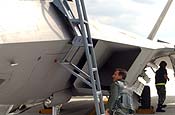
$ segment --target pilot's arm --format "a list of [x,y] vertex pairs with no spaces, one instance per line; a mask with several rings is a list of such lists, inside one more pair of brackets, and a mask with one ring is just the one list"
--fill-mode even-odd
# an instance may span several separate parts
[[119,91],[119,86],[115,83],[113,82],[111,85],[110,90],[110,94],[108,102],[106,108],[106,112],[109,111],[110,113],[113,108],[115,104],[115,100],[116,100],[118,96],[118,91],[119,93],[118,89]]

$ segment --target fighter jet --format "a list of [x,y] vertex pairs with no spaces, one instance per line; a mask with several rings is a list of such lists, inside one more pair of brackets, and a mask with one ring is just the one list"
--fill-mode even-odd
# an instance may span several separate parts
[[[83,96],[92,95],[92,91],[90,87],[79,78],[76,77],[71,73],[62,65],[62,61],[66,58],[68,58],[77,66],[86,72],[87,72],[87,61],[83,47],[74,45],[75,30],[70,23],[69,19],[65,15],[60,9],[56,2],[44,0],[38,1],[26,1],[16,0],[10,1],[6,0],[1,2],[0,7],[1,16],[0,21],[0,98],[0,104],[9,106],[5,114],[19,114],[37,105],[43,104],[43,108],[48,108],[56,105],[60,105],[68,102],[72,96]],[[143,38],[132,33],[104,25],[91,22],[90,27],[97,62],[103,95],[108,95],[107,90],[111,82],[111,76],[114,69],[118,67],[126,69],[128,72],[127,81],[130,86],[137,86],[134,84],[138,81],[138,77],[143,73],[145,67],[155,67],[157,59],[164,57],[168,57],[169,61],[175,62],[174,59],[175,54],[173,45],[166,43],[162,43]],[[135,89],[136,93],[140,94],[143,89],[142,85],[138,85]],[[69,0],[68,3],[73,6],[74,1]],[[71,51],[71,55],[67,55]],[[71,8],[74,12],[74,7]],[[146,81],[145,75],[144,77]]]

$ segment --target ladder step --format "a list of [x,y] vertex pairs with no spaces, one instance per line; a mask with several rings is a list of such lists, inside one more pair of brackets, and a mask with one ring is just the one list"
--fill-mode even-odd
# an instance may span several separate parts
[[84,23],[87,24],[88,24],[88,21],[84,20]]
[[75,36],[72,42],[73,45],[76,46],[84,46],[83,41],[83,40],[82,36]]
[[93,47],[93,44],[88,44],[88,47]]
[[92,71],[97,71],[97,68],[92,68]]
[[103,93],[100,91],[95,92],[98,94],[96,95],[101,95]]
[[[71,22],[76,25],[80,24],[80,19],[70,19]],[[88,21],[84,20],[83,19],[84,24],[88,24]]]
[[71,22],[76,25],[80,24],[80,20],[78,19],[70,19]]

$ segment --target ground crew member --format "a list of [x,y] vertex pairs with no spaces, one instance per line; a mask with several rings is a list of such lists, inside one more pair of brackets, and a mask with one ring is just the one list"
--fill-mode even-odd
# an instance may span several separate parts
[[166,107],[166,105],[163,105],[164,102],[166,98],[166,89],[165,85],[168,79],[169,82],[169,79],[167,75],[167,71],[166,69],[167,63],[165,61],[161,61],[159,65],[161,67],[156,71],[155,80],[155,85],[157,90],[158,98],[158,102],[156,112],[165,112],[165,110],[161,109]]

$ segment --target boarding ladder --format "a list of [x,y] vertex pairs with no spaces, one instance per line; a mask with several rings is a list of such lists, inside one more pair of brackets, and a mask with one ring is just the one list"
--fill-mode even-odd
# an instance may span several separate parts
[[[84,0],[75,0],[76,9],[78,14],[78,15],[75,19],[75,17],[71,9],[67,0],[54,0],[53,2],[65,15],[68,19],[76,34],[75,37],[72,42],[73,47],[84,47],[86,56],[88,69],[88,73],[84,72],[83,70],[79,68],[69,60],[68,62],[67,58],[72,52],[72,50],[69,51],[63,60],[62,65],[68,70],[75,76],[79,78],[88,85],[92,88],[92,92],[93,94],[96,111],[96,114],[99,115],[105,115],[104,110],[105,112],[104,107],[103,98],[101,88],[99,76],[97,66],[95,54],[93,46],[93,42],[91,36],[88,20],[85,7]],[[85,77],[81,76],[83,75],[87,77]]]

